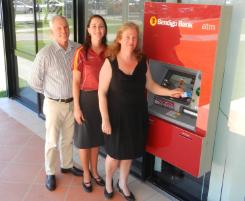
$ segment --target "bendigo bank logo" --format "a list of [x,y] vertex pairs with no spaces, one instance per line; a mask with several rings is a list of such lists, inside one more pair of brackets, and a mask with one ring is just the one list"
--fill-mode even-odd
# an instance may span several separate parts
[[[180,19],[176,20],[178,19],[162,18],[158,18],[155,16],[151,16],[150,20],[149,21],[151,26],[157,26],[155,25],[164,26],[168,26],[172,28],[177,27],[189,28],[193,28],[193,26],[192,22],[189,22],[185,20]],[[211,28],[214,29],[216,28]]]
[[150,25],[152,26],[156,26],[157,22],[157,18],[154,16],[153,15],[150,19]]

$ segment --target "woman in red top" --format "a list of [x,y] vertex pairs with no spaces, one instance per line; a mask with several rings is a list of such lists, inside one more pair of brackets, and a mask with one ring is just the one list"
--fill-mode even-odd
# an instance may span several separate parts
[[98,15],[94,15],[90,17],[87,25],[86,38],[84,45],[76,51],[73,62],[73,86],[74,108],[75,123],[74,142],[75,146],[80,149],[80,157],[84,173],[82,185],[84,190],[87,192],[92,192],[91,176],[98,185],[104,186],[105,184],[104,180],[98,175],[97,166],[99,146],[104,145],[103,135],[101,128],[101,118],[98,103],[98,89],[99,73],[105,59],[104,53],[107,46],[107,41],[106,37],[107,33],[107,26],[104,18]]

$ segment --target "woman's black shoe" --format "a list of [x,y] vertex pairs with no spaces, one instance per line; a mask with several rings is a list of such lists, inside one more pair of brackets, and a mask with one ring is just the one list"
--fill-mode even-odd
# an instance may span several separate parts
[[104,194],[105,198],[109,199],[113,199],[112,198],[114,194],[114,191],[110,192],[111,193],[107,192],[106,187],[104,189]]
[[112,198],[114,194],[113,187],[113,179],[112,182],[112,192],[109,193],[106,189],[106,186],[104,189],[104,194],[105,198],[110,199]]
[[96,182],[97,185],[101,186],[105,186],[105,182],[103,178],[99,176],[100,177],[96,178],[91,175],[92,179]]
[[92,192],[92,186],[91,181],[86,183],[84,182],[82,182],[82,185],[85,192]]
[[129,196],[125,195],[123,191],[120,187],[119,185],[119,181],[118,179],[117,186],[119,191],[127,201],[135,201],[136,200],[135,197],[131,191]]
[[91,171],[90,170],[90,175],[92,179],[96,182],[97,185],[101,186],[105,186],[105,182],[103,178],[100,176],[99,176],[96,178],[94,177]]

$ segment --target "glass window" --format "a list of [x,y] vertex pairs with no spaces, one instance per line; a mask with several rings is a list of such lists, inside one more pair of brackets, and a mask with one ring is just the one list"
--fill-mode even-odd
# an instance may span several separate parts
[[86,25],[88,19],[91,15],[96,14],[102,15],[105,19],[107,23],[108,29],[108,33],[107,37],[109,42],[113,41],[115,37],[116,32],[121,25],[125,22],[128,21],[133,21],[137,23],[140,27],[141,31],[142,30],[143,24],[143,14],[144,4],[145,0],[131,0],[127,1],[119,0],[87,0],[86,3],[87,9],[84,9],[87,11],[85,19],[85,23]]
[[29,80],[31,72],[30,69],[31,65],[32,67],[32,62],[29,60],[19,56],[17,56],[18,73],[17,84],[17,94],[18,96],[28,100],[28,102],[36,103],[37,99],[37,94],[30,88],[28,83],[27,81]]
[[62,15],[67,17],[70,29],[70,40],[74,40],[73,18],[73,0],[38,0],[37,3],[38,10],[37,13],[37,24],[38,44],[38,49],[39,51],[42,47],[51,42],[52,39],[51,34],[49,27],[49,22],[52,17],[56,15]]
[[[16,41],[15,54],[17,58],[17,74],[16,78],[17,82],[17,96],[25,101],[34,105],[37,105],[37,93],[30,88],[27,81],[31,72],[32,72],[33,61],[38,49],[39,51],[42,47],[51,42],[52,38],[50,33],[49,22],[51,18],[55,15],[62,15],[67,17],[70,29],[70,39],[74,41],[73,16],[73,0],[13,0],[13,5],[14,17],[13,21],[15,26],[15,31]],[[36,2],[36,7],[34,11],[34,2]]]
[[35,55],[35,28],[33,10],[33,2],[22,0],[13,0],[14,17],[15,22],[16,42],[16,49],[22,52],[29,53],[27,54]]
[[0,4],[0,58],[3,58],[0,61],[0,97],[5,96],[6,96],[6,78],[5,67],[4,50],[3,42],[2,27],[2,4]]

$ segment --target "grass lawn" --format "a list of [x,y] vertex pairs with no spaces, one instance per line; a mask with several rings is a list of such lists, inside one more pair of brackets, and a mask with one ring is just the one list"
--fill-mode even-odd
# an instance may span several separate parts
[[2,97],[6,97],[7,95],[6,91],[0,91],[0,99]]

